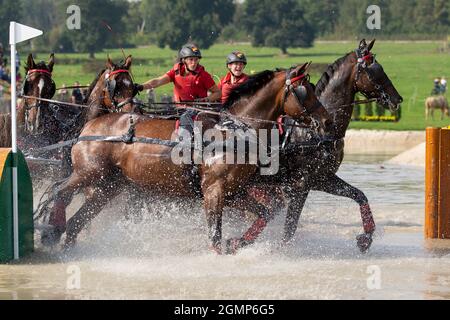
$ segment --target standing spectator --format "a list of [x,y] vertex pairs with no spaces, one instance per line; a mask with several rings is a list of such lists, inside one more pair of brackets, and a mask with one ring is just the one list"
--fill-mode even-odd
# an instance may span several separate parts
[[0,80],[3,80],[9,82],[7,83],[11,83],[11,80],[8,74],[8,71],[4,63],[1,63],[0,66]]
[[83,101],[87,101],[88,97],[88,89],[90,85],[91,84],[87,84],[86,88],[82,88],[84,89],[82,91]]
[[80,104],[80,106],[83,102],[83,96],[81,91],[80,88],[77,88],[81,85],[80,84],[77,80],[74,84],[75,87],[78,87],[74,89],[73,88],[71,98],[71,102],[75,104]]
[[61,89],[58,92],[58,100],[64,102],[69,102],[70,100],[69,93],[67,89],[66,88],[66,84],[63,84]]

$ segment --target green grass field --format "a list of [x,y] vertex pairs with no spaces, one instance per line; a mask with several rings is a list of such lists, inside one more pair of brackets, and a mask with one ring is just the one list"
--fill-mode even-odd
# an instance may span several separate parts
[[[404,99],[401,121],[397,123],[379,122],[352,122],[351,128],[372,129],[407,130],[421,130],[428,126],[450,126],[450,119],[440,120],[440,111],[435,112],[435,120],[424,121],[424,100],[431,91],[434,77],[445,76],[450,79],[450,52],[443,51],[444,42],[392,42],[380,41],[375,44],[373,51],[398,90]],[[249,61],[246,72],[250,73],[278,67],[287,67],[309,61],[322,64],[319,69],[323,69],[324,65],[331,63],[340,57],[356,48],[358,41],[352,43],[318,43],[311,49],[289,49],[289,56],[282,56],[277,48],[254,48],[249,45],[218,44],[207,50],[202,50],[203,58],[201,62],[217,81],[226,73],[225,62],[226,55],[233,50],[240,50],[246,53]],[[118,49],[102,51],[96,54],[97,61],[91,71],[87,71],[85,65],[88,61],[87,54],[57,54],[54,72],[54,78],[58,87],[62,84],[71,85],[76,79],[85,85],[94,79],[96,70],[100,70],[108,54],[116,61],[123,59],[122,51]],[[175,51],[150,46],[143,48],[127,49],[124,53],[133,55],[134,61],[132,70],[136,82],[141,83],[149,79],[163,74],[172,67],[176,55]],[[157,96],[171,93],[172,87],[168,85],[157,89]],[[321,76],[317,68],[311,74],[314,83]],[[48,59],[48,53],[40,53],[37,60]],[[26,53],[21,51],[21,59],[25,59]]]

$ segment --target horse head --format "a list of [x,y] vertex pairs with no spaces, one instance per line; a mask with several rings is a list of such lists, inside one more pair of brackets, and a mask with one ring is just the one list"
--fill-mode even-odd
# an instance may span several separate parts
[[134,110],[133,99],[137,92],[136,93],[133,80],[130,73],[130,69],[132,62],[132,57],[128,56],[123,64],[118,65],[112,62],[109,56],[106,65],[107,69],[105,70],[104,75],[101,80],[104,84],[103,91],[104,105],[110,109],[117,112],[123,111],[126,112],[130,112]]
[[358,48],[355,52],[357,59],[355,70],[356,75],[355,86],[356,91],[359,91],[368,98],[376,98],[379,103],[392,111],[398,110],[403,99],[398,92],[385,72],[382,67],[375,58],[375,54],[370,53],[375,43],[375,39],[368,44],[366,42],[364,38],[360,43]]
[[329,114],[317,97],[315,93],[315,87],[310,82],[310,78],[307,71],[311,64],[311,62],[290,68],[286,73],[286,77],[283,91],[282,100],[283,110],[284,114],[291,117],[298,122],[302,122],[308,125],[314,124],[318,128],[325,130],[329,129],[332,125],[332,121]]
[[42,126],[42,119],[48,110],[48,103],[44,103],[36,98],[50,99],[54,96],[56,88],[54,81],[52,79],[52,74],[54,63],[54,54],[51,54],[48,64],[43,61],[36,64],[31,53],[29,55],[25,68],[26,76],[22,90],[23,95],[28,97],[23,99],[23,106],[25,110],[25,132],[32,134],[36,134]]

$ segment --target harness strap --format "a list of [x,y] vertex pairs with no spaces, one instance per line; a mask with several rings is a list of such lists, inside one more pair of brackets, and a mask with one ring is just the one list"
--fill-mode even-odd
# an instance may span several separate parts
[[52,73],[47,70],[43,69],[32,69],[28,71],[27,74],[27,75],[31,75],[30,74],[38,72],[39,73],[44,73],[49,75],[52,76]]
[[180,143],[175,141],[163,140],[154,138],[138,137],[132,137],[129,141],[126,134],[122,136],[82,136],[77,139],[76,143],[84,141],[90,141],[109,142],[132,143],[139,143],[156,144],[171,147],[175,147]]
[[109,77],[110,76],[121,73],[129,73],[129,70],[123,69],[118,69],[120,70],[116,70],[109,73]]
[[305,74],[301,74],[300,76],[295,77],[291,79],[290,80],[290,84],[296,83],[295,82],[300,80],[304,78],[305,78],[306,75]]

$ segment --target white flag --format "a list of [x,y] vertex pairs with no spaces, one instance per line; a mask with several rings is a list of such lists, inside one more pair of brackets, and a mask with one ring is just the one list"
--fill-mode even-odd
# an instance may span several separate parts
[[24,25],[14,22],[10,22],[10,45],[15,44],[34,38],[43,34],[43,31]]

